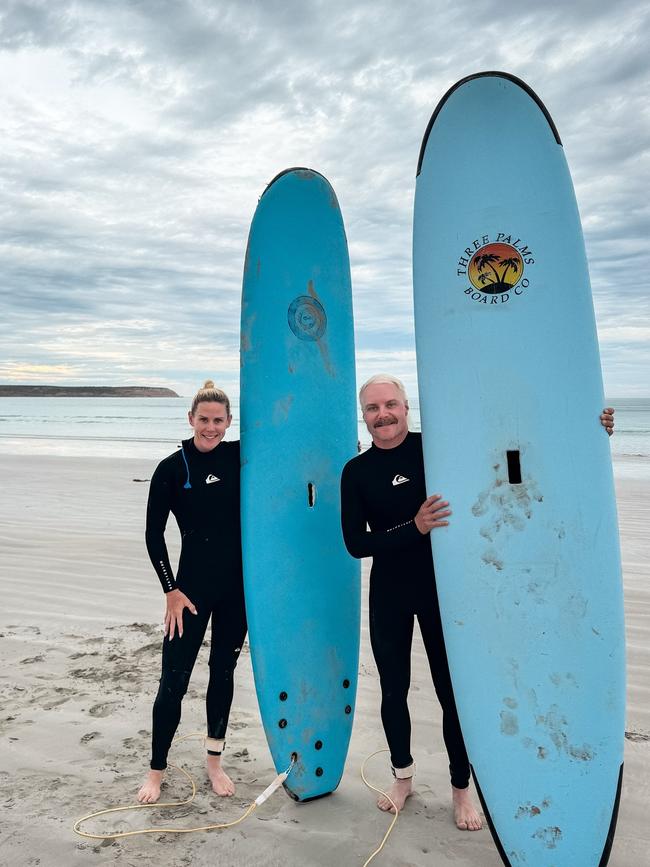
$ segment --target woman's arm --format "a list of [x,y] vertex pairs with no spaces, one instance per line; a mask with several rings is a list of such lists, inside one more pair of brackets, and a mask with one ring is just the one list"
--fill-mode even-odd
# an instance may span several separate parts
[[157,574],[164,592],[168,593],[175,589],[175,579],[169,558],[164,535],[167,522],[171,509],[171,474],[166,465],[162,464],[156,468],[151,480],[147,505],[145,537],[146,547],[153,567]]

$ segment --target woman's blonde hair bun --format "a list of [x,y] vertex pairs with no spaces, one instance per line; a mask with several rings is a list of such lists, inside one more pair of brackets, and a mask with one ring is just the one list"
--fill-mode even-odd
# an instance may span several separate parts
[[193,399],[190,411],[193,416],[196,412],[199,402],[216,402],[224,404],[226,408],[227,415],[231,416],[230,400],[224,391],[216,387],[212,380],[206,380],[204,384],[198,391]]

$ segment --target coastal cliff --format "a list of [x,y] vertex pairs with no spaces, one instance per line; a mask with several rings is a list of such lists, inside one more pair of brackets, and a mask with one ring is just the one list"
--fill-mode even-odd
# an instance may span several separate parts
[[159,398],[176,397],[180,396],[171,389],[159,387],[139,386],[123,386],[119,387],[101,386],[60,386],[38,385],[0,385],[0,397],[154,397]]

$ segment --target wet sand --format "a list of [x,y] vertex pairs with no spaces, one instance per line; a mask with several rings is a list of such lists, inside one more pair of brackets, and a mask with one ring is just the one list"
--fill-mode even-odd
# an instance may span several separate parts
[[[362,865],[384,834],[390,820],[374,807],[375,796],[362,784],[358,769],[369,752],[385,747],[379,717],[379,684],[369,645],[365,591],[359,688],[355,724],[346,773],[335,795],[310,804],[296,804],[279,791],[242,824],[224,831],[178,836],[163,833],[111,842],[83,840],[72,833],[73,820],[92,810],[131,802],[148,764],[151,707],[159,674],[163,596],[144,552],[143,535],[147,484],[153,461],[1,455],[0,461],[3,495],[0,504],[0,659],[0,805],[0,865],[158,865],[329,865]],[[639,867],[650,850],[650,829],[645,819],[650,792],[650,483],[625,479],[617,483],[626,599],[628,655],[628,696],[625,783],[611,867]],[[457,832],[451,818],[447,766],[440,730],[440,716],[420,638],[416,630],[410,703],[413,725],[413,750],[418,766],[415,791],[377,864],[499,867],[501,863],[487,830],[473,834]],[[201,741],[179,743],[170,759],[193,773],[199,787],[194,805],[172,810],[152,810],[99,820],[87,829],[186,826],[236,819],[275,776],[257,710],[247,646],[239,662],[226,761],[238,788],[230,801],[211,795],[204,775]],[[180,735],[203,730],[208,647],[201,652],[184,706]],[[376,785],[388,783],[388,759],[384,754],[373,759],[366,772]],[[164,799],[186,798],[188,783],[172,771]]]

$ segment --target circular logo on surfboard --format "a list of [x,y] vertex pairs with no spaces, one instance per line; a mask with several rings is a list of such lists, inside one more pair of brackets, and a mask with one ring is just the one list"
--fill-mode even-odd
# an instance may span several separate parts
[[326,330],[327,324],[327,317],[323,306],[314,298],[302,295],[294,299],[289,306],[287,316],[289,326],[296,337],[302,340],[316,341],[322,337]]
[[475,288],[489,294],[499,294],[512,290],[523,277],[524,269],[524,264],[521,254],[512,245],[500,243],[491,243],[479,249],[470,261],[468,268],[468,277]]
[[464,282],[464,294],[473,301],[491,306],[501,304],[524,294],[530,285],[529,273],[524,274],[526,268],[535,264],[533,252],[523,239],[517,235],[498,232],[493,235],[485,234],[475,239],[464,249],[457,262],[457,274]]

